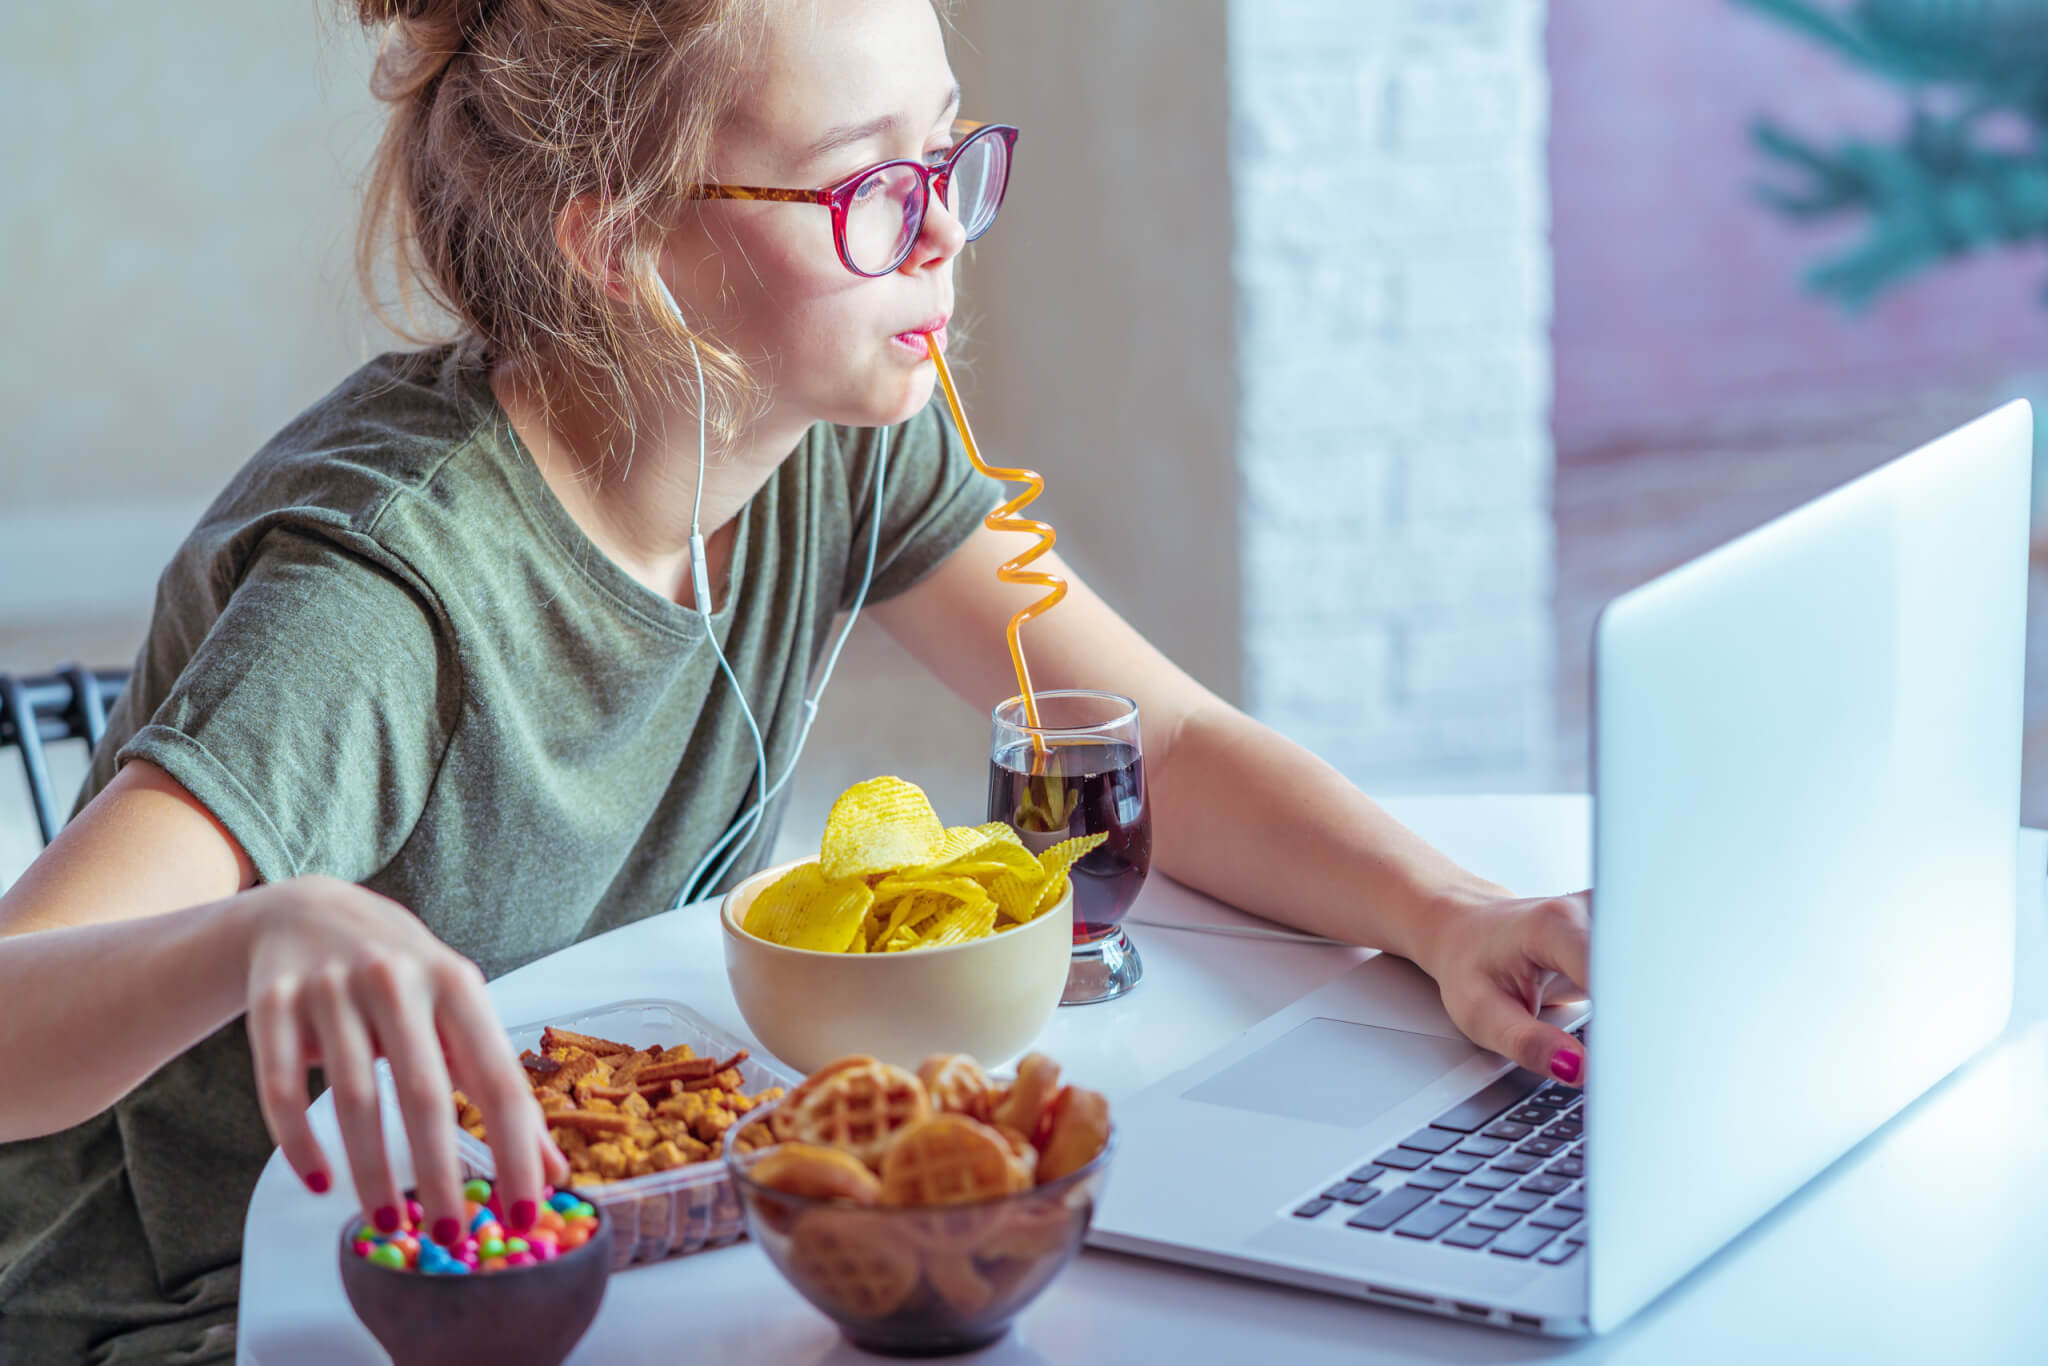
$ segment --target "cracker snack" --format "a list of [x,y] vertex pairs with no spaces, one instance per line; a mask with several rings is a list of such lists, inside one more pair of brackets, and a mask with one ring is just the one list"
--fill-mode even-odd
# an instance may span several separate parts
[[[748,1056],[744,1049],[725,1059],[698,1056],[687,1046],[635,1048],[625,1044],[551,1027],[542,1036],[539,1048],[520,1055],[535,1097],[545,1114],[551,1137],[570,1161],[572,1186],[598,1185],[712,1159],[727,1130],[751,1109],[781,1097],[781,1087],[750,1095],[743,1093],[738,1065]],[[454,1095],[458,1123],[478,1139],[488,1139],[479,1109],[458,1090]],[[743,1151],[767,1140],[766,1135],[737,1140]]]

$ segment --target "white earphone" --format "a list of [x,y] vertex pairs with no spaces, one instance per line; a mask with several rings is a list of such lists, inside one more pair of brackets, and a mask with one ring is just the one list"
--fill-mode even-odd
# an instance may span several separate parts
[[[699,518],[707,461],[706,392],[701,358],[694,335],[691,342],[699,397],[699,464],[689,544],[695,607],[704,620],[706,637],[742,708],[757,756],[756,801],[732,822],[689,875],[671,908],[678,909],[695,899],[701,887],[716,886],[751,843],[765,815],[766,807],[790,780],[817,714],[819,700],[860,612],[872,580],[881,523],[890,433],[887,427],[878,430],[874,503],[865,573],[844,626],[827,657],[816,686],[804,700],[801,728],[787,767],[771,786],[768,781],[765,747],[759,725],[712,628],[709,578]],[[653,279],[679,324],[689,326],[658,271]],[[706,870],[734,839],[740,840],[707,876]]]

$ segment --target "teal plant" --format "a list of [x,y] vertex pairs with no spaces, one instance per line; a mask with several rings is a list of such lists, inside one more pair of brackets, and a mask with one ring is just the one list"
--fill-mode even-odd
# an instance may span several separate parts
[[1946,260],[1984,249],[2048,240],[2048,0],[1859,0],[1851,6],[1826,6],[1811,0],[1734,0],[1794,28],[1904,92],[1904,127],[1892,143],[1849,137],[1825,147],[1763,117],[1754,122],[1753,137],[1784,177],[1758,191],[1767,204],[1796,220],[1862,215],[1868,226],[1860,241],[1812,268],[1807,286],[1851,311],[1861,311],[1886,290]]

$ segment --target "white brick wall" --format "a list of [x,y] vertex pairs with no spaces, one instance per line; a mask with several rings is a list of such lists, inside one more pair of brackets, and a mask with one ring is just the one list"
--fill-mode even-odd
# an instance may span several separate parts
[[1229,66],[1238,330],[1246,705],[1253,713],[1313,748],[1369,789],[1538,786],[1550,781],[1553,672],[1548,210],[1545,150],[1544,0],[1231,0]]

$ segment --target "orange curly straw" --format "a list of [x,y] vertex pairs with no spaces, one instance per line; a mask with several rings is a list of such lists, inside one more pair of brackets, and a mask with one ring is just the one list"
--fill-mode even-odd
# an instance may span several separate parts
[[1044,478],[1032,470],[990,467],[982,460],[948,368],[932,333],[925,333],[926,344],[968,456],[978,470],[995,479],[1029,484],[1026,490],[988,514],[984,524],[994,530],[1034,533],[1040,542],[997,567],[997,580],[1006,583],[1043,586],[1047,595],[1019,610],[1008,622],[1007,637],[1029,725],[1033,732],[1035,759],[1042,763],[1047,751],[1028,668],[1021,645],[1020,628],[1023,623],[1047,611],[1067,596],[1068,584],[1058,575],[1024,568],[1055,546],[1056,530],[1047,523],[1015,515],[1043,492]]

